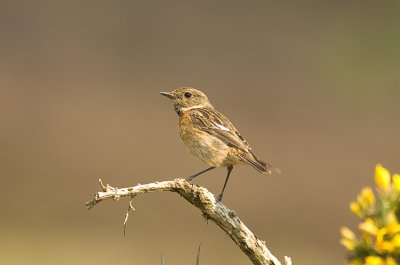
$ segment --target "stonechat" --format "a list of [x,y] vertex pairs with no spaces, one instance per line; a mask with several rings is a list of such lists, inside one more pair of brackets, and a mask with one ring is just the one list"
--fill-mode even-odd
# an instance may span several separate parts
[[221,194],[217,197],[217,201],[221,201],[231,172],[234,165],[245,164],[249,165],[256,169],[259,173],[270,174],[273,172],[280,173],[279,169],[258,159],[254,154],[250,146],[230,121],[213,107],[205,94],[199,90],[189,87],[180,87],[170,92],[160,92],[160,94],[171,99],[173,108],[179,117],[180,136],[191,154],[210,167],[202,171],[187,178],[188,182],[201,174],[218,167],[227,167],[227,174]]

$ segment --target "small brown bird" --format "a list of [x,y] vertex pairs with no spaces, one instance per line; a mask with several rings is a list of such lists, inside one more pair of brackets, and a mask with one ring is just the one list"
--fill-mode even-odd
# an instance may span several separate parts
[[280,173],[280,169],[274,167],[258,159],[254,154],[250,146],[233,125],[227,118],[213,107],[204,93],[191,87],[180,87],[171,92],[160,92],[160,94],[171,99],[173,108],[179,116],[180,135],[188,150],[192,155],[199,159],[210,167],[186,179],[190,181],[201,174],[218,167],[227,167],[228,171],[222,191],[216,200],[221,201],[231,172],[234,165],[247,164],[251,166],[261,173],[270,174],[273,172]]

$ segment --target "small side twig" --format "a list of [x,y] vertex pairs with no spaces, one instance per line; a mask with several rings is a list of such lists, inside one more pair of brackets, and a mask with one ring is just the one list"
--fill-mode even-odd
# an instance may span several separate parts
[[[110,199],[117,200],[124,197],[130,197],[145,193],[154,192],[162,192],[166,191],[178,193],[187,201],[202,211],[202,213],[215,223],[231,237],[231,238],[249,258],[255,265],[282,265],[282,264],[269,250],[266,246],[265,242],[258,239],[245,225],[238,217],[235,212],[216,200],[213,194],[203,187],[198,186],[179,178],[172,181],[166,181],[143,184],[139,184],[133,187],[121,188],[115,188],[108,185],[104,186],[100,179],[99,181],[102,191],[95,193],[94,198],[90,201],[86,202],[86,206],[89,210],[102,201]],[[125,218],[124,224],[125,228],[129,215],[129,211],[133,209],[130,203]],[[291,259],[285,256],[284,265],[292,265]]]
[[165,263],[163,253],[161,253],[161,265],[165,265]]
[[124,237],[126,234],[126,229],[128,221],[130,211],[133,210],[133,211],[137,210],[133,207],[132,202],[133,202],[133,198],[137,195],[132,195],[131,198],[130,202],[129,200],[128,208],[125,215],[124,222],[124,226],[123,224],[124,230]]
[[287,265],[292,265],[292,261],[290,257],[286,256],[284,258],[284,264]]
[[200,254],[201,244],[199,244],[197,255],[196,261],[196,265],[199,265],[200,263]]

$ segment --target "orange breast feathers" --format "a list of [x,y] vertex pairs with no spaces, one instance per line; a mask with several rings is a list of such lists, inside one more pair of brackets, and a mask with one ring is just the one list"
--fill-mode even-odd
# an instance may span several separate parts
[[191,121],[189,113],[183,113],[181,117],[179,122],[180,128],[180,135],[189,152],[204,163],[208,165],[217,167],[224,166],[227,158],[229,154],[229,146],[221,140],[214,136],[206,132],[194,127],[193,123]]

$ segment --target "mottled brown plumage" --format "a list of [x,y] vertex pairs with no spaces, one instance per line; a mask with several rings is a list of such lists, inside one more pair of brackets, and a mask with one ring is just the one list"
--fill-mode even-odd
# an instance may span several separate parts
[[191,87],[180,87],[171,92],[161,92],[162,95],[169,97],[172,101],[172,106],[178,115],[179,119],[180,135],[189,152],[204,163],[211,167],[188,178],[190,180],[203,173],[216,167],[227,167],[228,173],[222,192],[217,200],[222,200],[222,196],[228,180],[231,171],[234,165],[243,164],[248,164],[260,172],[260,173],[271,174],[273,170],[279,174],[280,170],[258,159],[254,154],[250,146],[230,121],[213,107],[204,93]]

